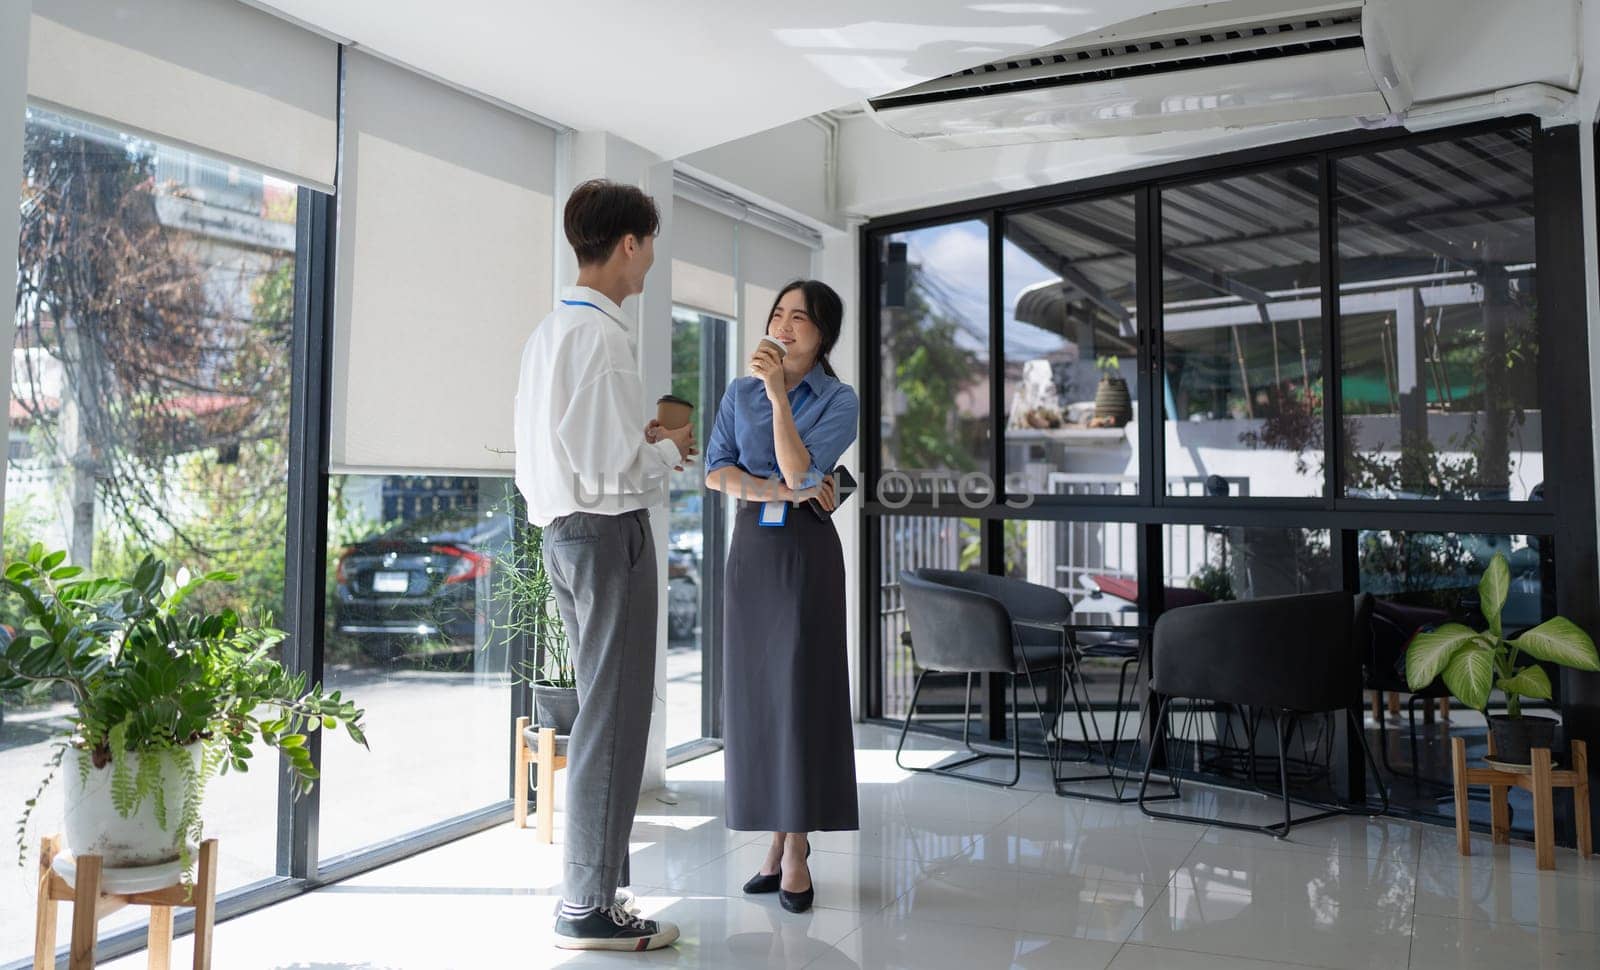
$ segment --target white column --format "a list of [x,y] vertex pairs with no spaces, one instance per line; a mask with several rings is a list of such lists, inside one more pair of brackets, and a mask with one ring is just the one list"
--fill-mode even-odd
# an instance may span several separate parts
[[[840,338],[829,358],[839,378],[863,396],[860,349],[865,311],[860,305],[859,256],[859,223],[850,223],[844,232],[827,232],[823,247],[813,258],[814,275],[837,291],[844,302],[844,322]],[[856,477],[862,489],[834,520],[840,538],[846,574],[847,639],[853,714],[858,721],[864,714],[859,688],[862,643],[859,635],[862,609],[871,607],[873,601],[863,604],[860,592],[864,556],[873,553],[861,547],[860,506],[871,494],[872,486],[865,478],[860,437],[840,458]],[[875,420],[875,416],[863,414],[863,422]]]
[[[0,187],[16,187],[21,185],[27,90],[27,73],[31,5],[27,3],[0,3]],[[20,210],[7,199],[0,207],[0,265],[9,269],[16,266]],[[0,400],[10,401],[12,360],[15,335],[14,313],[0,314],[0,346],[4,351],[4,366],[0,370]],[[0,522],[4,514],[4,485],[9,449],[0,452]],[[7,297],[8,304],[16,295],[13,291]],[[5,278],[15,279],[8,273]]]
[[[561,231],[561,213],[574,186],[595,177],[636,185],[653,196],[662,216],[662,232],[655,245],[655,261],[642,295],[628,300],[622,308],[639,322],[637,351],[647,402],[671,390],[671,264],[672,166],[640,147],[607,132],[575,132],[564,135],[558,151],[556,290],[573,285],[577,276],[576,260]],[[660,594],[656,641],[656,670],[653,710],[642,790],[660,787],[665,781],[667,622],[667,579],[668,509],[663,505],[650,511],[658,567],[657,588]]]

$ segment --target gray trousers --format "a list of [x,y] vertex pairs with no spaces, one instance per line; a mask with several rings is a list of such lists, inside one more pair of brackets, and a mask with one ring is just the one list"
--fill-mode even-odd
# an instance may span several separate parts
[[580,707],[568,746],[564,899],[571,904],[602,907],[611,905],[617,886],[629,884],[628,859],[629,839],[640,791],[654,698],[658,596],[655,548],[647,512],[641,510],[612,516],[580,512],[557,518],[543,532],[544,558],[571,647]]

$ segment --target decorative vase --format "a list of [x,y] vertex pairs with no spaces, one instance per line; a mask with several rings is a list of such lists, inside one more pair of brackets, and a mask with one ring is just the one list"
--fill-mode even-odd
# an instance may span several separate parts
[[1553,749],[1558,721],[1554,718],[1525,714],[1515,717],[1504,715],[1489,715],[1488,720],[1495,751],[1494,759],[1508,764],[1531,765],[1531,749],[1536,748]]
[[535,726],[554,728],[558,736],[570,736],[579,708],[576,687],[559,687],[536,683],[533,688],[535,707]]
[[1102,378],[1097,388],[1094,404],[1097,422],[1108,422],[1114,427],[1122,427],[1132,419],[1131,399],[1126,381],[1123,377],[1106,374]]
[[[72,856],[99,855],[107,869],[126,869],[179,863],[182,833],[179,829],[187,786],[187,769],[199,772],[202,745],[197,742],[183,747],[181,756],[165,750],[158,759],[160,768],[158,786],[166,824],[162,825],[157,810],[158,798],[148,793],[133,812],[125,818],[117,809],[112,796],[113,764],[95,767],[88,753],[71,749],[61,768],[65,778],[64,830]],[[129,765],[130,778],[137,776],[138,765]],[[131,757],[126,751],[118,756]]]

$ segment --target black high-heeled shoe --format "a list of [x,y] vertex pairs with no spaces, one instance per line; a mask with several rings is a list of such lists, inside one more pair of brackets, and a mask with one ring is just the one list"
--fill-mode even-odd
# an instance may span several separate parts
[[[780,871],[774,874],[766,874],[758,873],[750,878],[743,886],[743,893],[748,894],[768,894],[781,890],[781,866]],[[808,859],[812,851],[808,841],[806,854]]]
[[[792,892],[782,889],[780,883],[779,894],[780,903],[786,911],[796,914],[804,913],[812,907],[815,896],[814,879],[811,885],[805,890],[798,892]],[[808,840],[806,857],[809,859],[811,852],[811,848]]]

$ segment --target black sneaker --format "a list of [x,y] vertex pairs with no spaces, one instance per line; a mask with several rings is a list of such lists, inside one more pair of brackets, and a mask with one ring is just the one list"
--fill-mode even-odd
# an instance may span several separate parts
[[577,920],[559,917],[556,922],[556,946],[563,949],[592,950],[647,951],[668,946],[678,939],[679,931],[675,924],[637,918],[618,905],[598,910]]

